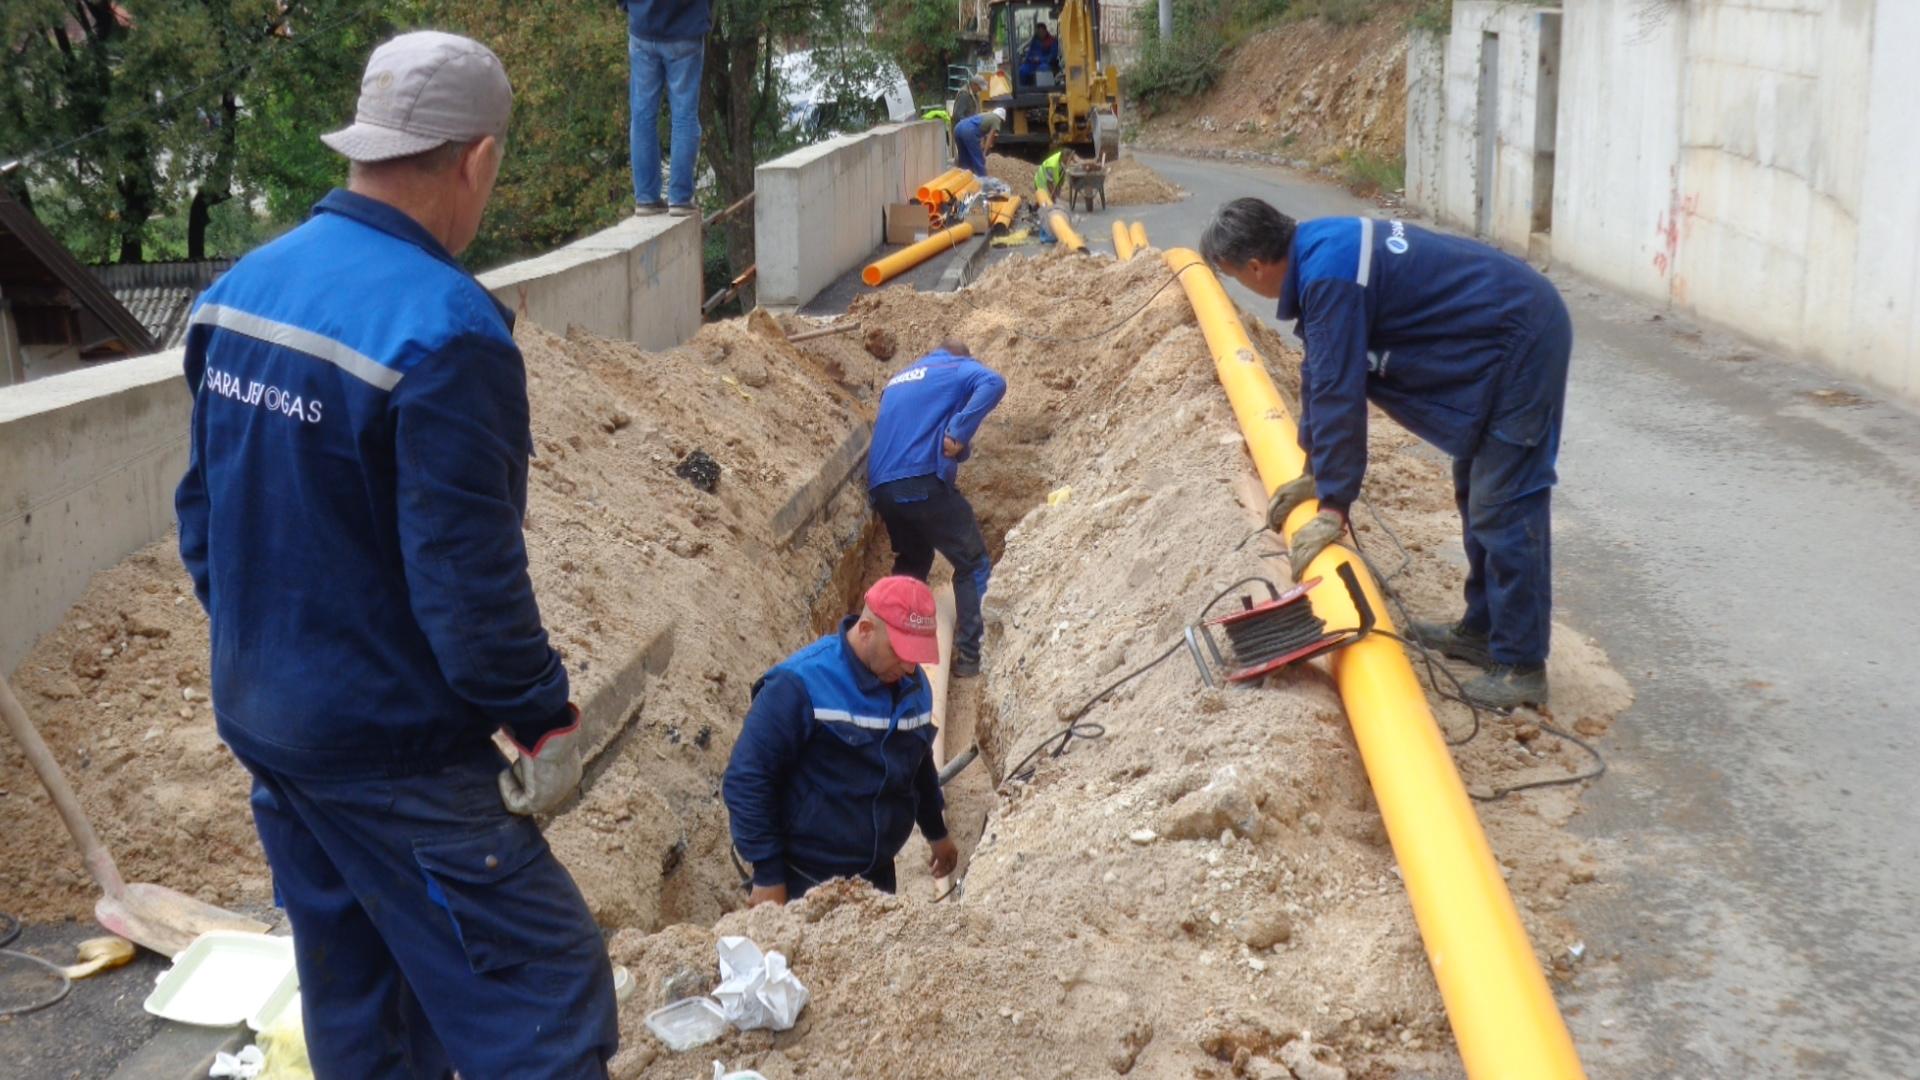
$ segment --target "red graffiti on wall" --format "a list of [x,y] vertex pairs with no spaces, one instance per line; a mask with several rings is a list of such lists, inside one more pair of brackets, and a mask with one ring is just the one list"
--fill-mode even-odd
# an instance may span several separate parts
[[1657,272],[1663,276],[1668,274],[1676,260],[1678,246],[1682,238],[1691,232],[1691,220],[1698,210],[1699,194],[1682,195],[1678,184],[1677,166],[1670,169],[1669,207],[1656,220],[1656,242],[1660,250],[1653,256],[1653,264]]

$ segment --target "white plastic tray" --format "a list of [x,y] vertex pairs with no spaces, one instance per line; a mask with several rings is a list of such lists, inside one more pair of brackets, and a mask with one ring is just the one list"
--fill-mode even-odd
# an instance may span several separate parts
[[711,1042],[727,1032],[729,1025],[718,1002],[706,997],[689,997],[654,1011],[646,1017],[647,1026],[672,1051],[679,1052]]
[[254,1032],[264,1032],[276,1026],[285,1015],[300,1016],[301,1002],[297,970],[291,970],[281,982],[259,1007],[248,1017],[247,1024]]
[[143,1004],[147,1012],[166,1019],[203,1026],[234,1026],[256,1014],[284,983],[294,976],[294,952],[291,938],[232,931],[212,931],[198,937],[176,957],[173,966],[161,976]]

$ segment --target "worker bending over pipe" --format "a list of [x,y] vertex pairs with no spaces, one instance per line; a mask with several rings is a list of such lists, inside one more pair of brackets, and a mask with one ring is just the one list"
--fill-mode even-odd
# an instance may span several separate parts
[[1502,709],[1546,703],[1550,615],[1550,506],[1573,332],[1567,310],[1553,284],[1522,261],[1483,244],[1387,220],[1336,217],[1298,223],[1260,199],[1244,198],[1222,205],[1200,241],[1206,261],[1261,296],[1278,300],[1278,318],[1294,321],[1305,348],[1301,369],[1299,436],[1311,470],[1274,492],[1268,519],[1278,529],[1296,507],[1317,497],[1319,512],[1293,535],[1290,559],[1296,580],[1319,552],[1344,532],[1367,465],[1367,401],[1371,400],[1402,425],[1450,455],[1469,568],[1465,613],[1452,623],[1415,621],[1409,635],[1446,655],[1486,669],[1463,689],[1479,705]]
[[1007,119],[1006,108],[996,108],[985,112],[978,113],[959,122],[954,128],[956,165],[966,169],[977,177],[988,176],[985,155],[991,151],[997,140],[998,134]]

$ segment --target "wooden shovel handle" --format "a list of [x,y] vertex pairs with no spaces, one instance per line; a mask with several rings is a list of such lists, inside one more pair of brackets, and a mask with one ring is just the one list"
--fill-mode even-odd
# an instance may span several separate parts
[[116,897],[125,893],[125,884],[110,855],[98,838],[52,754],[4,678],[0,678],[0,710],[13,737],[51,797],[58,812],[79,848],[88,871],[105,894]]

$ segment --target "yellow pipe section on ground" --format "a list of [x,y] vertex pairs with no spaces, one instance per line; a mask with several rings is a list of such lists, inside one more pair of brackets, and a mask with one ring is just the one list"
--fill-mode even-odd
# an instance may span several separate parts
[[[1332,655],[1336,681],[1390,839],[1467,1074],[1473,1080],[1576,1080],[1584,1075],[1571,1039],[1428,702],[1400,645],[1386,636],[1371,636]],[[1191,250],[1175,249],[1164,254],[1167,265],[1181,276],[1266,493],[1298,477],[1307,467],[1293,420],[1220,282]],[[1315,559],[1304,576],[1325,579],[1310,595],[1316,613],[1332,628],[1355,627],[1359,618],[1335,574],[1341,562],[1351,563],[1382,630],[1393,630],[1383,596],[1364,566],[1347,548],[1334,544]],[[1312,500],[1292,512],[1283,528],[1288,538],[1319,510]]]
[[1036,189],[1035,197],[1035,201],[1038,206],[1045,208],[1050,208],[1054,205],[1052,197],[1050,192],[1044,189]]
[[1117,256],[1121,260],[1129,260],[1135,254],[1136,246],[1129,231],[1123,222],[1117,220],[1112,223],[1112,234]]
[[1134,222],[1130,229],[1130,234],[1134,247],[1138,250],[1143,250],[1149,247],[1148,235],[1142,222]]
[[861,277],[863,282],[870,287],[874,287],[923,262],[934,255],[952,249],[975,235],[973,225],[965,222],[930,236],[906,248],[875,261],[863,269]]
[[917,190],[916,196],[923,203],[934,201],[932,193],[937,189],[943,189],[960,182],[971,174],[963,169],[955,167],[922,184]]
[[1017,196],[1008,196],[998,199],[989,200],[988,206],[989,232],[1010,228],[1021,205],[1021,199]]
[[1075,252],[1084,254],[1086,250],[1085,241],[1071,225],[1066,214],[1058,210],[1054,210],[1049,215],[1049,228],[1059,243]]

